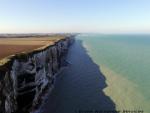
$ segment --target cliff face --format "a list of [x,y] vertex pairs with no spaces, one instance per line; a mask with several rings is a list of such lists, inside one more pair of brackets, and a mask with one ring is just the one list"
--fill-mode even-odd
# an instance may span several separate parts
[[51,45],[45,47],[39,50],[28,53],[25,53],[22,55],[15,56],[7,63],[1,66],[0,67],[0,113],[28,113],[30,108],[36,104],[37,104],[42,93],[46,87],[52,88],[54,84],[55,76],[56,74],[59,70],[64,64],[65,58],[65,56],[68,50],[68,48],[73,42],[73,37],[69,37],[60,40]]

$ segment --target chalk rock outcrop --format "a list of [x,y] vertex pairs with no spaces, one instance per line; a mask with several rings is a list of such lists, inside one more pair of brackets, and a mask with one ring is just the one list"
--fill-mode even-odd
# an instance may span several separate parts
[[74,39],[72,38],[75,36],[70,36],[55,42],[54,44],[44,47],[41,49],[27,53],[16,55],[11,58],[10,59],[6,64],[0,66],[0,113],[29,113],[29,109],[34,105],[38,103],[40,96],[47,86],[48,87],[53,87],[56,73],[57,73],[64,64],[65,60],[65,56],[68,50],[69,46],[73,43]]

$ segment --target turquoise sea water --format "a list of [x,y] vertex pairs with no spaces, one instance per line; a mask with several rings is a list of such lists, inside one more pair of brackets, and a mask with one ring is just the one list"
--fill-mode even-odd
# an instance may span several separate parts
[[[54,89],[48,97],[47,101],[43,108],[43,113],[97,113],[104,113],[102,110],[106,111],[105,113],[111,113],[107,111],[112,110],[112,111],[117,110],[127,110],[131,113],[130,111],[138,110],[142,110],[146,113],[150,113],[150,89],[149,91],[150,83],[150,35],[111,35],[83,34],[77,36],[75,43],[71,46],[67,56],[67,60],[70,64],[65,70],[61,72],[56,81]],[[123,111],[119,113],[124,113]],[[137,111],[133,113],[138,113]],[[97,112],[93,111],[96,110]]]
[[[135,90],[136,90],[135,94],[127,95],[126,99],[127,98],[131,98],[135,96],[136,98],[136,93],[140,93],[144,100],[145,101],[141,101],[141,106],[145,103],[147,104],[145,105],[150,107],[150,89],[149,91],[150,83],[150,35],[81,35],[77,37],[77,39],[82,40],[85,47],[89,53],[89,54],[96,64],[100,65],[101,66],[102,65],[108,68],[119,75],[120,76],[126,79],[137,86]],[[127,87],[133,87],[128,85],[127,85]],[[143,109],[147,109],[149,108],[144,108],[140,107]],[[136,99],[133,103],[133,105],[136,101]],[[139,99],[140,102],[140,100],[138,97],[137,100]]]

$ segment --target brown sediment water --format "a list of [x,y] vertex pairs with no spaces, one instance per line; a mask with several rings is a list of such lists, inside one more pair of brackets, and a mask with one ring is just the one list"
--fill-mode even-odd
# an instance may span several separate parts
[[104,74],[106,78],[106,82],[108,85],[108,87],[103,90],[105,94],[111,98],[115,103],[116,105],[116,109],[119,110],[134,110],[134,109],[138,110],[142,110],[142,108],[145,108],[144,110],[145,113],[147,113],[146,110],[147,112],[148,104],[143,97],[141,93],[137,90],[138,88],[137,84],[135,84],[124,77],[121,77],[124,75],[117,75],[119,74],[115,72],[107,67],[103,65],[102,64],[100,68],[103,74]]

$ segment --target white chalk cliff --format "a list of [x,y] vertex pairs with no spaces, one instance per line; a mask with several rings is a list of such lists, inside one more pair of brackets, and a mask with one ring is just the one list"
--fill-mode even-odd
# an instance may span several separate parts
[[50,45],[38,50],[27,53],[22,54],[13,56],[6,64],[0,65],[0,113],[28,113],[30,108],[38,103],[41,95],[46,88],[50,88],[53,87],[56,73],[60,70],[61,67],[63,67],[65,60],[65,56],[67,53],[69,46],[73,43],[74,39],[72,38],[75,36],[69,36],[54,43],[54,44]]

